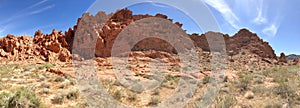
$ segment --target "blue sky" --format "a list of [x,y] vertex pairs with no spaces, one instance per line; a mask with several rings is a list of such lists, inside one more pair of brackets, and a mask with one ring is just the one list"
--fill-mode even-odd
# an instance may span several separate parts
[[[209,8],[215,17],[221,29],[221,32],[232,35],[237,32],[241,28],[247,28],[251,31],[257,33],[260,37],[266,41],[268,41],[275,50],[277,54],[284,52],[287,54],[295,53],[296,54],[300,54],[300,41],[299,43],[300,37],[298,31],[300,31],[300,10],[299,8],[300,0],[202,0]],[[22,35],[26,34],[32,36],[37,29],[41,29],[45,33],[50,33],[54,28],[58,30],[66,30],[74,25],[79,17],[96,1],[94,0],[17,0],[0,0],[0,37],[5,36],[10,33],[16,35]],[[152,14],[161,13],[166,14],[171,18],[184,24],[183,28],[187,30],[189,34],[194,32],[201,33],[201,31],[189,16],[174,7],[169,7],[165,5],[150,3],[146,3],[129,6],[135,14],[146,13]],[[201,14],[194,6],[195,10],[192,14]],[[102,0],[104,4],[106,0]]]

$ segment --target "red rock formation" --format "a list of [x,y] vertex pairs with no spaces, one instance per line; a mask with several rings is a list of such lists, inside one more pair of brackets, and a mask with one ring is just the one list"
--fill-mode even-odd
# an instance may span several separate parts
[[[72,48],[76,48],[78,52],[82,53],[81,56],[85,56],[88,58],[96,56],[99,57],[107,57],[111,56],[111,50],[115,40],[121,31],[129,25],[144,18],[160,18],[169,20],[173,25],[172,19],[168,19],[167,15],[159,14],[152,16],[147,14],[145,15],[133,15],[131,10],[126,9],[122,9],[113,14],[105,14],[104,12],[100,12],[93,16],[88,13],[83,14],[82,18],[79,18],[75,26],[64,33],[53,30],[51,34],[43,34],[41,30],[38,30],[35,34],[33,39],[26,36],[17,37],[12,35],[8,35],[5,37],[0,39],[0,56],[8,58],[23,59],[31,58],[35,56],[38,56],[47,61],[54,59],[58,59],[62,61],[69,61],[73,52]],[[226,50],[231,51],[235,54],[239,54],[241,50],[247,50],[261,57],[277,59],[273,49],[269,44],[261,39],[255,34],[246,29],[241,29],[240,31],[231,37],[226,34],[211,32],[199,35],[197,34],[193,34],[189,35],[194,42],[195,46],[202,51],[211,51],[206,36],[215,34],[223,36],[226,43]],[[133,51],[142,50],[150,50],[163,51],[171,53],[176,53],[176,50],[166,41],[156,38],[150,38],[138,42],[132,49]],[[144,28],[140,30],[130,31],[137,36],[145,30],[154,30],[158,28]],[[212,44],[220,44],[224,41],[212,39]],[[180,27],[183,25],[177,22],[174,24]],[[104,24],[98,24],[102,21],[108,21]],[[178,31],[171,31],[175,34]],[[80,48],[85,48],[84,52]],[[74,37],[78,35],[83,37]],[[154,21],[149,23],[155,23]],[[132,38],[136,38],[133,35]]]
[[284,53],[281,53],[279,59],[278,57],[279,62],[287,63],[286,57]]
[[[255,34],[246,29],[241,29],[240,31],[231,37],[227,34],[220,34],[223,35],[226,45],[226,51],[233,51],[234,54],[239,54],[242,49],[251,51],[252,52],[264,58],[271,58],[276,59],[276,56],[273,49],[272,48],[267,42],[265,42],[261,39]],[[192,34],[191,36],[190,34],[191,39],[195,42],[195,45],[201,48],[205,51],[210,51],[210,48],[205,34],[200,35],[196,34]],[[221,42],[217,42],[213,41],[214,42],[210,44],[217,44]],[[215,33],[216,35],[221,33]]]

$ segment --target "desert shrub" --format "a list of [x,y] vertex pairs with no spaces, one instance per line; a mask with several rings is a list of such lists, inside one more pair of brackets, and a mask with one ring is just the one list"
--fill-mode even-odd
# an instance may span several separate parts
[[61,77],[58,77],[53,81],[58,82],[63,82],[65,79]]
[[122,96],[122,90],[118,89],[114,90],[112,92],[112,97],[114,97],[114,99],[119,100],[121,100]]
[[269,102],[265,104],[264,108],[282,108],[282,105],[280,103],[276,102]]
[[0,72],[1,78],[8,77],[9,77],[9,74],[13,71],[16,66],[12,64],[10,65],[0,65]]
[[1,108],[5,108],[8,107],[8,102],[10,95],[10,94],[6,92],[2,92],[1,94],[0,92],[0,106]]
[[131,92],[128,94],[128,98],[131,102],[132,101],[136,100],[137,96],[137,94],[133,92]]
[[35,94],[31,89],[32,88],[28,88],[23,87],[16,89],[15,92],[12,97],[9,98],[8,105],[9,108],[16,108],[14,107],[21,108],[26,108],[28,107],[33,108],[37,108],[41,107],[41,104],[40,99],[37,98]]
[[280,83],[279,85],[274,87],[272,91],[273,91],[273,93],[282,97],[283,98],[290,98],[291,96],[291,98],[295,96],[295,91],[288,85],[284,83]]
[[80,94],[79,90],[75,88],[71,88],[68,94],[66,95],[67,99],[74,100],[72,99],[77,99],[78,98]]
[[179,81],[180,78],[179,77],[168,74],[168,75],[165,76],[165,81],[172,81],[176,82]]
[[40,87],[43,88],[50,88],[51,84],[49,83],[43,82],[45,83],[42,83]]
[[263,78],[259,77],[257,78],[256,78],[254,82],[257,84],[263,84],[264,82]]
[[62,82],[59,88],[63,88],[62,89],[67,87],[72,83],[68,80],[64,80],[66,81]]
[[167,70],[174,72],[179,72],[181,69],[181,67],[179,66],[173,66]]
[[126,66],[127,70],[128,69],[134,68],[130,65]]
[[292,76],[290,75],[291,73],[288,69],[281,67],[280,68],[276,68],[264,71],[263,70],[263,75],[273,78],[273,81],[277,83],[283,83],[288,81],[289,76]]
[[170,89],[174,89],[176,88],[172,85],[168,83],[164,83],[160,86],[163,87]]
[[244,76],[240,76],[240,78],[237,84],[237,86],[240,90],[241,91],[247,91],[252,79],[250,75],[242,75]]
[[257,86],[253,88],[253,92],[256,94],[258,94],[263,95],[261,94],[271,93],[271,89],[261,85],[260,85],[258,86]]
[[54,96],[51,100],[53,104],[62,104],[64,102],[65,98],[64,94],[58,94]]
[[160,92],[158,88],[153,91],[153,95],[159,95]]
[[228,82],[228,76],[225,76],[223,80],[223,82]]
[[202,86],[203,88],[203,82],[198,81],[200,82],[197,83],[197,87],[201,88]]
[[152,96],[150,101],[149,104],[150,105],[156,105],[160,103],[160,97],[157,95],[153,95],[155,96]]
[[217,97],[214,103],[216,108],[229,108],[236,104],[237,102],[237,101],[233,96],[227,95],[222,95],[221,93],[221,95]]
[[49,69],[53,67],[55,65],[53,65],[49,63],[45,63],[44,65],[43,63],[43,67],[47,69]]
[[205,76],[202,82],[204,84],[205,84],[209,83],[210,77],[211,76]]

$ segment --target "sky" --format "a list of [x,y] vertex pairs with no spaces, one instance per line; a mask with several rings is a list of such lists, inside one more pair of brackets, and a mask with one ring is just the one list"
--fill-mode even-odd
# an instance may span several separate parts
[[[258,34],[259,37],[268,42],[272,46],[278,56],[282,52],[289,54],[300,54],[300,41],[299,43],[300,37],[298,31],[300,31],[300,10],[299,8],[300,0],[198,0],[203,2],[208,8],[214,16],[221,30],[220,32],[233,35],[241,28],[246,28],[253,32]],[[52,29],[61,30],[65,31],[76,24],[78,18],[82,16],[82,14],[88,10],[96,0],[21,0],[0,0],[0,37],[6,36],[7,34],[22,35],[27,35],[31,36],[39,29],[43,31],[43,33],[51,33]],[[146,14],[146,13],[154,15],[157,13],[162,13],[167,15],[175,21],[183,23],[183,29],[187,30],[188,33],[202,33],[201,29],[200,29],[192,18],[188,16],[191,14],[201,14],[201,11],[197,10],[197,7],[190,7],[196,9],[192,12],[187,14],[175,7],[161,4],[147,2],[128,6],[129,9],[133,10],[133,14]],[[105,3],[105,0],[100,0],[99,3]],[[109,13],[107,10],[101,10]],[[190,0],[193,1],[198,1],[196,0]],[[107,6],[114,5],[112,4]]]

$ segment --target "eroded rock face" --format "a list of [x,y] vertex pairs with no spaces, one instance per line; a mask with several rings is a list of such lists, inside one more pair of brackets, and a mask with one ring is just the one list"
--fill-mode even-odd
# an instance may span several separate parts
[[[241,50],[248,50],[255,54],[259,55],[260,57],[267,58],[271,58],[275,59],[277,58],[271,46],[266,42],[265,42],[261,39],[254,33],[253,33],[246,29],[241,29],[240,31],[231,37],[227,34],[221,34],[221,35],[223,35],[226,46],[226,50],[228,54],[230,52],[228,51],[233,51],[234,54],[237,54],[241,52]],[[194,34],[190,35],[191,39],[195,42],[195,45],[201,48],[205,51],[210,51],[210,48],[208,42],[206,38],[206,34],[199,35],[197,34]],[[220,42],[220,40],[216,40],[218,41],[214,41],[210,44],[219,44]],[[220,35],[220,34],[221,33],[217,33],[211,32],[214,33],[216,35]]]
[[[71,58],[70,57],[69,51],[66,49],[69,48],[69,44],[65,42],[65,37],[61,31],[57,32],[55,29],[51,34],[43,34],[41,30],[38,30],[35,34],[34,38],[33,38],[26,36],[18,36],[8,35],[5,37],[0,39],[0,56],[12,60],[22,60],[35,58],[39,58],[46,61],[54,61],[57,59],[57,55],[61,55],[62,52],[63,54],[69,56],[69,57],[65,57],[66,59],[61,61],[67,61]],[[67,54],[65,54],[66,52],[67,50]]]
[[[78,23],[78,27],[79,27],[76,31],[76,36],[82,36],[80,37],[75,37],[75,41],[73,47],[75,46],[79,50],[81,46],[87,50],[84,52],[76,51],[76,53],[81,53],[78,55],[86,56],[84,57],[90,58],[90,56],[94,56],[93,54],[93,50],[89,51],[86,47],[95,46],[95,56],[99,57],[110,57],[112,48],[115,40],[122,31],[122,30],[126,29],[130,31],[128,35],[132,35],[131,39],[132,38],[138,38],[135,36],[148,35],[152,34],[141,34],[141,32],[148,31],[153,31],[154,27],[143,27],[143,29],[135,29],[134,26],[144,26],[140,24],[146,25],[145,23],[133,24],[132,23],[142,19],[153,18],[158,18],[168,20],[171,24],[172,19],[167,19],[168,17],[166,15],[158,14],[154,16],[148,15],[133,15],[131,11],[127,9],[123,9],[118,11],[114,14],[107,14],[100,12],[94,16],[88,14],[84,14],[82,18],[80,23]],[[133,51],[142,50],[155,50],[168,52],[173,53],[177,51],[167,42],[157,38],[149,38],[141,41],[136,44],[132,49]],[[177,23],[173,25],[181,27],[183,25],[177,22]],[[102,21],[108,21],[104,24],[98,23]],[[159,29],[167,32],[168,28],[164,29]],[[152,24],[156,22],[148,22]],[[129,24],[131,28],[128,29]],[[78,41],[82,39],[84,41]]]
[[[47,61],[55,59],[59,59],[61,61],[69,61],[71,58],[71,54],[77,54],[85,58],[100,57],[110,57],[112,48],[115,40],[122,31],[127,29],[130,27],[137,27],[142,26],[135,23],[141,21],[146,19],[155,18],[167,20],[172,24],[177,25],[179,29],[183,25],[178,22],[172,22],[172,19],[168,19],[167,15],[159,14],[152,16],[147,14],[145,15],[133,15],[131,10],[126,9],[122,9],[113,14],[107,14],[103,12],[99,12],[94,16],[87,13],[83,14],[82,18],[79,18],[76,25],[65,32],[53,30],[51,34],[43,34],[41,30],[39,30],[35,33],[34,38],[26,36],[21,36],[21,37],[10,35],[0,39],[0,56],[3,57],[16,59],[25,59],[37,56]],[[273,49],[269,44],[261,39],[255,34],[246,29],[242,29],[232,37],[227,34],[213,32],[209,32],[204,34],[184,34],[190,37],[199,51],[211,51],[206,36],[213,35],[218,35],[223,36],[224,40],[212,39],[211,44],[215,44],[217,45],[225,42],[227,52],[231,51],[233,55],[239,53],[243,50],[249,51],[263,58],[268,58],[277,59]],[[166,41],[158,38],[148,38],[136,43],[131,50],[136,51],[151,50],[168,52],[169,53],[177,53],[176,49]],[[141,35],[158,35],[156,34],[143,34],[144,31],[162,30],[167,35],[171,35],[178,34],[177,31],[170,31],[166,28],[142,27],[142,29],[129,30],[129,34],[133,36],[129,38],[137,38]],[[98,23],[106,21],[105,24]],[[176,46],[181,43],[175,43]],[[156,22],[148,22],[152,24]],[[221,45],[219,49],[223,48]]]

